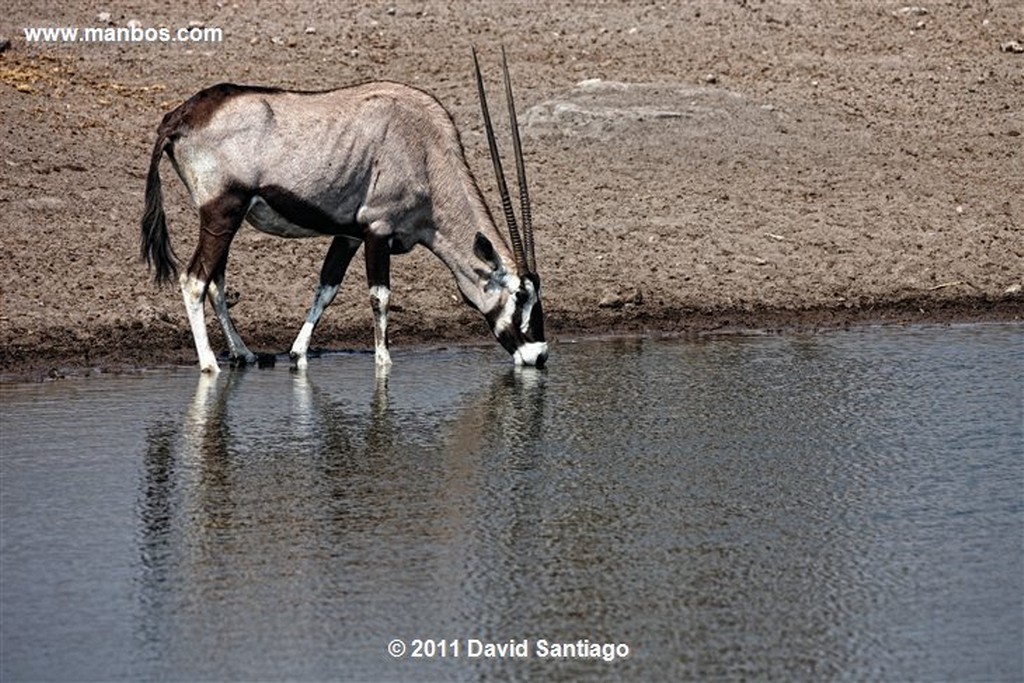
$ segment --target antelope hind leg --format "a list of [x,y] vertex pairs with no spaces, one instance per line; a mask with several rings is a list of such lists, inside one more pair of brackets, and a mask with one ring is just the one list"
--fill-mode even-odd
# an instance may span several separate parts
[[229,313],[229,308],[226,298],[225,276],[222,270],[219,275],[208,285],[208,291],[214,311],[220,323],[229,347],[229,355],[233,365],[248,365],[255,364],[258,360],[257,355],[248,349],[237,330]]
[[247,210],[248,198],[243,192],[226,192],[200,205],[200,231],[199,240],[191,262],[180,280],[185,306],[196,347],[200,368],[203,372],[216,373],[220,368],[210,345],[205,322],[204,304],[208,291],[214,281],[214,307],[219,318],[223,312],[222,324],[227,321],[225,329],[230,344],[237,343],[239,348],[232,348],[232,352],[248,353],[227,315],[227,307],[223,291],[224,273],[230,244]]
[[219,373],[219,367],[215,356],[210,345],[205,322],[204,305],[206,296],[207,284],[191,273],[182,274],[180,283],[186,310],[194,340],[199,362],[200,370],[206,373]]

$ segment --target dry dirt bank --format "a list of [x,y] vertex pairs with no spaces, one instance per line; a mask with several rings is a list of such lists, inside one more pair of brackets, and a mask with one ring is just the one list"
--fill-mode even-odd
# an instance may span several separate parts
[[[403,81],[431,90],[452,110],[485,195],[495,198],[471,78],[470,45],[478,47],[494,82],[499,45],[507,46],[521,110],[547,309],[553,336],[614,331],[690,332],[724,327],[821,327],[868,321],[1019,319],[1024,315],[1024,199],[1024,58],[1011,43],[1024,43],[1024,6],[1011,0],[976,3],[829,2],[499,3],[280,3],[178,3],[173,7],[147,0],[103,8],[91,3],[19,2],[0,17],[0,35],[11,42],[0,56],[0,371],[7,379],[59,375],[92,367],[118,368],[195,361],[178,292],[154,287],[138,259],[138,226],[146,165],[161,114],[203,86],[225,81],[317,89],[378,78]],[[236,238],[228,273],[229,284],[243,295],[233,312],[251,347],[266,351],[286,350],[307,308],[327,242],[278,240],[249,229]],[[423,250],[394,261],[395,346],[485,340],[485,323],[457,299],[451,276]],[[24,26],[127,26],[131,21],[145,27],[198,25],[223,29],[220,43],[28,43]],[[353,267],[342,293],[324,318],[313,345],[329,348],[367,347],[372,329],[361,268]],[[189,255],[198,224],[182,188],[164,163],[168,216],[177,253]]]

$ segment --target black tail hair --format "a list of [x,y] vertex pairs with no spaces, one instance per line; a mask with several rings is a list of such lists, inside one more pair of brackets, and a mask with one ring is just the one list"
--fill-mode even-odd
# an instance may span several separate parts
[[141,256],[150,268],[155,268],[155,281],[159,284],[170,282],[177,274],[178,270],[176,257],[171,247],[165,217],[159,168],[160,162],[165,150],[170,144],[169,132],[166,125],[161,125],[152,155],[147,177],[145,192],[145,207],[141,222],[141,239],[140,246]]

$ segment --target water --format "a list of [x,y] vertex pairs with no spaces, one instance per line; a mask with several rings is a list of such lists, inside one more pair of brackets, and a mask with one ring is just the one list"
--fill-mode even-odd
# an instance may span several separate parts
[[[279,368],[223,373],[212,382],[189,369],[45,384],[2,386],[0,581],[3,680],[479,680],[483,679],[1019,681],[1024,675],[1024,439],[1022,417],[1024,327],[1011,325],[870,329],[809,335],[589,342],[557,345],[548,371],[513,372],[498,348],[397,353],[389,381],[375,381],[370,355],[337,355],[314,360],[307,376]],[[539,641],[621,644],[609,659],[553,659],[540,656]],[[477,641],[519,645],[525,639],[528,658],[469,657]],[[402,658],[386,652],[394,638],[408,647]],[[433,639],[420,649],[433,658],[409,656],[418,639]]]

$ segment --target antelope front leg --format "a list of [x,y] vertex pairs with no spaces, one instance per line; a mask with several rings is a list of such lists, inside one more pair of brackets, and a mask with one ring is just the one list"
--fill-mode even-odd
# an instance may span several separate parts
[[384,285],[375,285],[370,287],[370,293],[371,305],[374,316],[375,360],[377,367],[387,367],[392,363],[389,351],[389,343],[387,331],[390,291],[389,287]]
[[306,319],[291,347],[289,354],[295,368],[299,370],[305,370],[308,366],[308,359],[307,354],[313,332],[325,308],[333,301],[339,288],[339,285],[329,285],[321,282],[314,295],[314,300]]
[[371,236],[366,239],[365,254],[371,305],[374,317],[375,359],[377,368],[385,368],[391,365],[387,328],[390,296],[390,239]]
[[360,240],[343,236],[334,237],[322,266],[319,285],[314,296],[314,300],[306,319],[290,350],[290,356],[297,370],[305,370],[308,365],[307,354],[312,335],[325,309],[334,299],[346,272],[349,263],[362,242]]

